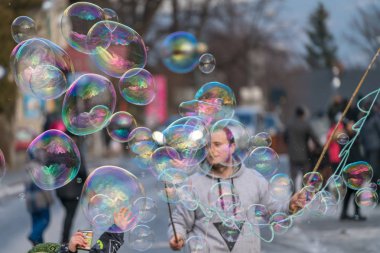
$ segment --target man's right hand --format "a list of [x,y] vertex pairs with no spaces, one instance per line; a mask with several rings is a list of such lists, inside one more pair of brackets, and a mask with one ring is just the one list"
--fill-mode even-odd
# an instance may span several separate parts
[[184,245],[184,240],[181,236],[177,235],[178,242],[175,237],[174,235],[170,240],[169,243],[171,249],[174,250],[178,251],[182,249]]

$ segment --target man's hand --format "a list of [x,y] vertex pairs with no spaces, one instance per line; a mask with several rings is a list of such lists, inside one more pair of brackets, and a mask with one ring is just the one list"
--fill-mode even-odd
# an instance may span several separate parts
[[311,194],[304,189],[303,189],[293,195],[290,201],[289,205],[289,209],[292,214],[293,214],[304,208],[310,199],[308,195]]
[[123,230],[126,230],[127,226],[132,222],[134,218],[132,219],[130,219],[132,213],[130,212],[128,208],[124,207],[119,210],[119,212],[114,212],[114,222],[116,226]]
[[88,245],[86,245],[86,241],[82,233],[80,232],[76,232],[71,238],[69,242],[68,248],[70,252],[77,252],[77,248],[79,247],[84,248],[88,247]]
[[184,239],[179,235],[177,235],[177,237],[178,241],[177,242],[175,236],[172,237],[169,242],[170,248],[173,250],[178,251],[182,249],[184,245]]

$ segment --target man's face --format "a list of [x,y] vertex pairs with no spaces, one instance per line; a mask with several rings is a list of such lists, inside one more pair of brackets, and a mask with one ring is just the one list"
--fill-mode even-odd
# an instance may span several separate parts
[[218,164],[227,165],[231,163],[231,159],[232,155],[235,150],[235,144],[230,144],[230,142],[228,141],[226,133],[222,130],[217,130],[211,134],[211,141],[209,146],[207,159],[208,161],[211,165]]

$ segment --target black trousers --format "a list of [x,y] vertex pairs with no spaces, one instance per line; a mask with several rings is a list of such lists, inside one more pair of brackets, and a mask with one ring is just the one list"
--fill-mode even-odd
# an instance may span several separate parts
[[70,234],[73,221],[75,214],[76,209],[78,205],[78,200],[76,199],[60,199],[61,202],[65,209],[65,217],[63,227],[63,231],[61,241],[63,243],[68,243],[70,238]]

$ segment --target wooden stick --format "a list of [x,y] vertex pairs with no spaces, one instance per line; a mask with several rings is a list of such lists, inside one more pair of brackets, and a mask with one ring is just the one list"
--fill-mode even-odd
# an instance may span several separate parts
[[169,216],[172,227],[173,230],[176,243],[178,243],[178,239],[175,227],[172,216],[172,212],[170,204],[168,201],[169,201],[169,197],[167,191],[167,185],[165,181],[165,193],[166,195],[168,208],[169,212]]

